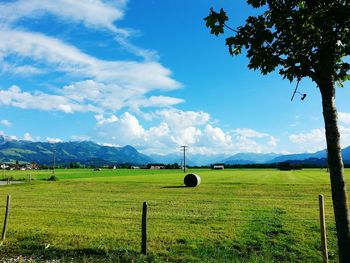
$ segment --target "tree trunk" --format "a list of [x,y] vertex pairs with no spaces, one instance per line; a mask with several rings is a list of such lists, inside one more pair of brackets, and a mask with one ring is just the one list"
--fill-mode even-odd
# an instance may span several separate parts
[[339,260],[340,263],[350,262],[350,228],[346,186],[344,178],[344,174],[343,163],[340,144],[340,136],[337,123],[337,113],[335,101],[335,92],[334,83],[331,81],[328,81],[318,84],[321,92],[322,98],[323,113],[325,124],[328,158],[328,164],[330,175],[332,196],[333,206],[336,224],[337,236],[338,240]]

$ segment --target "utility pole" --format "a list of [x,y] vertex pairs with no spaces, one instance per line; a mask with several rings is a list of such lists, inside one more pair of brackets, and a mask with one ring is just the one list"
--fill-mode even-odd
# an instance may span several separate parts
[[186,148],[187,150],[188,146],[181,146],[181,148],[183,151],[183,172],[186,173]]

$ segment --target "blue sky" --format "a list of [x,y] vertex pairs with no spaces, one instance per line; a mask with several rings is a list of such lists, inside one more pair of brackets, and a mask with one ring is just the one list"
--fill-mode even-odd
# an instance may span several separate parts
[[[325,147],[322,113],[319,92],[314,83],[306,79],[301,82],[299,91],[308,95],[303,102],[297,95],[294,101],[290,101],[295,84],[283,79],[276,73],[264,76],[247,68],[248,61],[243,55],[231,58],[225,46],[225,36],[217,37],[210,35],[203,20],[211,7],[218,9],[223,6],[230,16],[229,24],[234,27],[242,24],[247,16],[257,14],[258,10],[253,10],[243,1],[178,0],[174,1],[154,0],[145,1],[127,0],[91,1],[43,0],[20,0],[16,1],[0,1],[0,57],[1,61],[0,90],[0,134],[19,139],[55,142],[77,140],[90,140],[103,144],[121,146],[129,144],[143,152],[164,154],[178,151],[180,145],[189,145],[191,153],[212,154],[233,154],[239,152],[270,152],[287,153],[316,151]],[[350,88],[347,82],[344,88],[337,90],[337,102],[343,147],[350,145]]]

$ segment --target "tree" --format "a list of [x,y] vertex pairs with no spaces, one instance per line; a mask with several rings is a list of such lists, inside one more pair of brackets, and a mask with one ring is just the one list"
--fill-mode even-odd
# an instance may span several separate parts
[[235,29],[226,25],[228,17],[222,8],[218,13],[211,9],[210,14],[205,18],[206,26],[210,28],[212,34],[218,35],[224,33],[224,29],[229,29],[234,35],[226,38],[226,44],[231,55],[240,55],[244,49],[249,60],[249,69],[260,70],[262,74],[266,74],[278,70],[281,75],[291,81],[296,80],[298,84],[302,78],[309,78],[316,84],[320,91],[322,99],[322,104],[328,154],[328,163],[330,175],[333,206],[336,224],[340,262],[350,262],[350,236],[349,217],[346,188],[344,177],[343,166],[340,144],[340,136],[337,121],[337,113],[335,101],[335,85],[342,86],[344,82],[350,79],[350,64],[346,62],[350,54],[350,0],[320,0],[316,1],[296,0],[247,0],[248,4],[255,8],[261,8],[261,15],[249,16],[244,25]]

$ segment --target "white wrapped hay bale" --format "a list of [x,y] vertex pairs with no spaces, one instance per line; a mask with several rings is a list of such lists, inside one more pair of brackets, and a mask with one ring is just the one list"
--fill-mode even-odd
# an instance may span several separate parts
[[194,174],[187,174],[184,179],[184,184],[188,187],[195,187],[199,185],[200,185],[201,181],[201,179],[198,175]]

